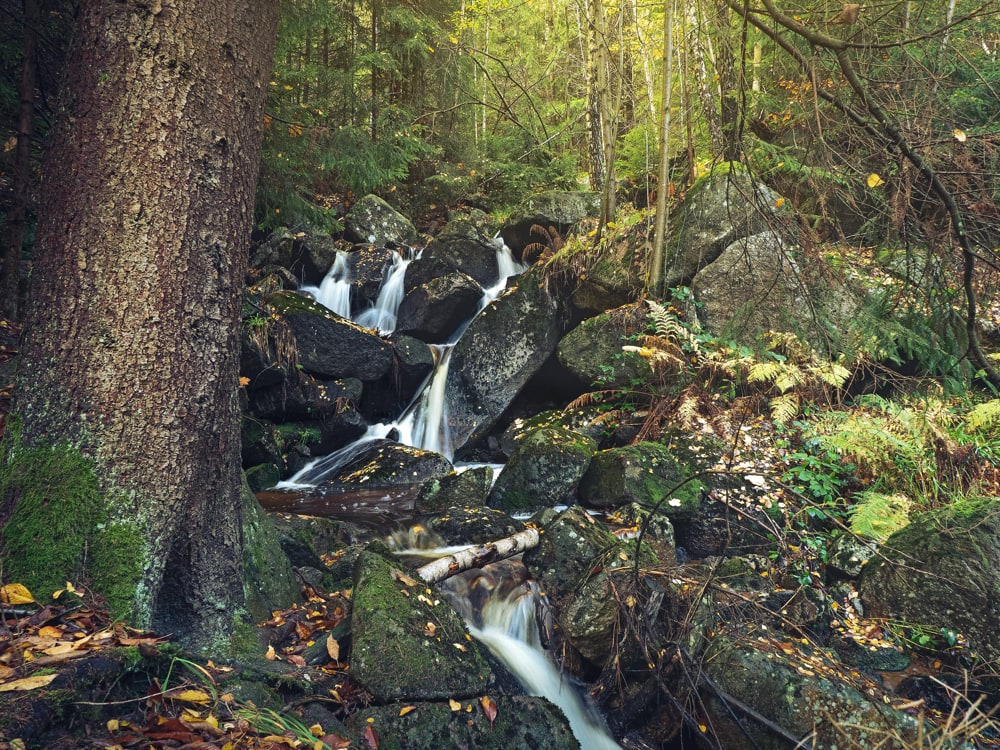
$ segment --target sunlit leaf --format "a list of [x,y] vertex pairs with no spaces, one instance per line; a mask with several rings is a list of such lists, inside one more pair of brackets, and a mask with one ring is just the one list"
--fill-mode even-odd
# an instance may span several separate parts
[[498,714],[498,707],[495,701],[488,696],[483,696],[480,700],[480,705],[484,713],[492,726]]
[[457,701],[453,699],[449,699],[449,707],[453,712],[457,712],[461,710],[462,706],[461,702]]
[[416,706],[412,705],[408,705],[400,708],[399,715],[400,717],[404,716],[413,711],[416,710]]
[[23,691],[32,690],[47,686],[59,675],[57,673],[42,675],[35,675],[5,683],[0,685],[0,692]]
[[34,598],[30,592],[23,584],[16,583],[0,586],[0,602],[11,605],[23,605],[36,603]]
[[884,184],[884,180],[876,173],[871,173],[867,179],[867,184],[869,188],[873,189],[880,186]]
[[960,142],[965,142],[967,137],[965,132],[957,128],[953,130],[953,135],[956,140]]
[[183,701],[192,703],[205,704],[211,702],[211,698],[205,691],[194,689],[187,689],[172,695],[173,698]]

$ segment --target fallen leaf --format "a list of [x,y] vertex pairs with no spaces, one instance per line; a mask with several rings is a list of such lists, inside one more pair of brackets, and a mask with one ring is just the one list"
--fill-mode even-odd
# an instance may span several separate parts
[[33,604],[37,602],[26,587],[21,584],[15,583],[3,585],[0,589],[0,602],[10,605],[16,605]]
[[488,696],[483,696],[479,701],[484,713],[489,721],[492,728],[494,722],[497,716],[498,711],[498,707],[495,701]]
[[340,651],[339,642],[330,634],[326,641],[326,649],[328,654],[333,661],[339,662],[339,655]]
[[416,586],[419,582],[401,571],[397,569],[393,569],[393,579],[401,582],[407,586]]
[[58,673],[43,675],[35,675],[5,683],[0,686],[0,692],[21,691],[33,690],[49,685],[58,675]]
[[170,696],[175,699],[191,703],[205,704],[210,703],[212,699],[205,691],[194,689],[186,689],[176,693],[171,693]]
[[269,645],[266,652],[265,659],[274,661],[278,658],[273,645]]
[[398,714],[400,717],[404,716],[413,711],[416,710],[416,706],[412,705],[402,706]]
[[453,699],[449,699],[449,703],[450,709],[454,712],[460,711],[462,709],[462,705],[460,702]]
[[869,188],[873,189],[880,186],[884,184],[884,180],[876,173],[871,173],[867,179],[867,184]]
[[378,750],[379,744],[378,736],[373,727],[370,724],[366,726],[363,734],[363,738],[367,746],[371,750]]

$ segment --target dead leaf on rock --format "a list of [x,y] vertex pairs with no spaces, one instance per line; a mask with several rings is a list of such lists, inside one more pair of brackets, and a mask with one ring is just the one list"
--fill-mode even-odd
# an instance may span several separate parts
[[0,692],[21,691],[32,690],[47,686],[59,675],[56,673],[44,675],[35,675],[5,683],[0,685]]

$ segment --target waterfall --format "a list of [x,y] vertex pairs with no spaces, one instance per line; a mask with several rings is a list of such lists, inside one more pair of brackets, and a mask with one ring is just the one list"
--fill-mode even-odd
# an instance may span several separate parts
[[333,265],[318,287],[304,286],[300,291],[311,293],[316,301],[323,305],[336,314],[349,319],[351,315],[351,285],[350,270],[348,264],[348,252],[339,250]]
[[536,613],[542,596],[533,582],[528,581],[502,597],[490,597],[481,611],[481,626],[467,623],[471,635],[486,646],[517,678],[530,695],[546,697],[563,711],[582,750],[621,750],[620,746],[611,738],[596,712],[587,705],[573,684],[547,657],[540,642]]
[[404,284],[406,269],[415,257],[405,257],[400,253],[393,250],[393,262],[380,289],[379,294],[373,307],[360,313],[355,321],[360,325],[376,329],[383,334],[392,333],[396,325],[398,309],[404,296]]

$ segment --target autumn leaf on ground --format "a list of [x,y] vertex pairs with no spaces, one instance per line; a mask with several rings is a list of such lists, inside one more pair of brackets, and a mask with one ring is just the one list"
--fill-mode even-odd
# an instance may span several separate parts
[[369,724],[365,728],[363,736],[366,746],[371,750],[378,750],[379,744],[379,738],[373,727]]
[[29,590],[23,584],[14,583],[3,585],[0,589],[0,602],[14,606],[18,605],[35,604],[36,602]]
[[57,673],[42,675],[36,675],[16,680],[0,685],[0,692],[21,691],[33,690],[49,685],[58,675]]
[[412,705],[408,705],[400,708],[399,715],[400,717],[404,716],[413,711],[416,710],[416,706]]
[[462,706],[461,702],[457,701],[453,699],[449,699],[449,706],[452,712],[456,712],[461,710]]
[[483,696],[479,701],[483,711],[489,721],[492,729],[493,725],[498,713],[498,707],[495,701],[488,696]]
[[880,186],[884,184],[884,180],[876,173],[871,173],[867,179],[867,184],[869,188],[873,189]]
[[326,649],[328,654],[333,661],[339,662],[340,649],[339,642],[330,634],[326,641]]

